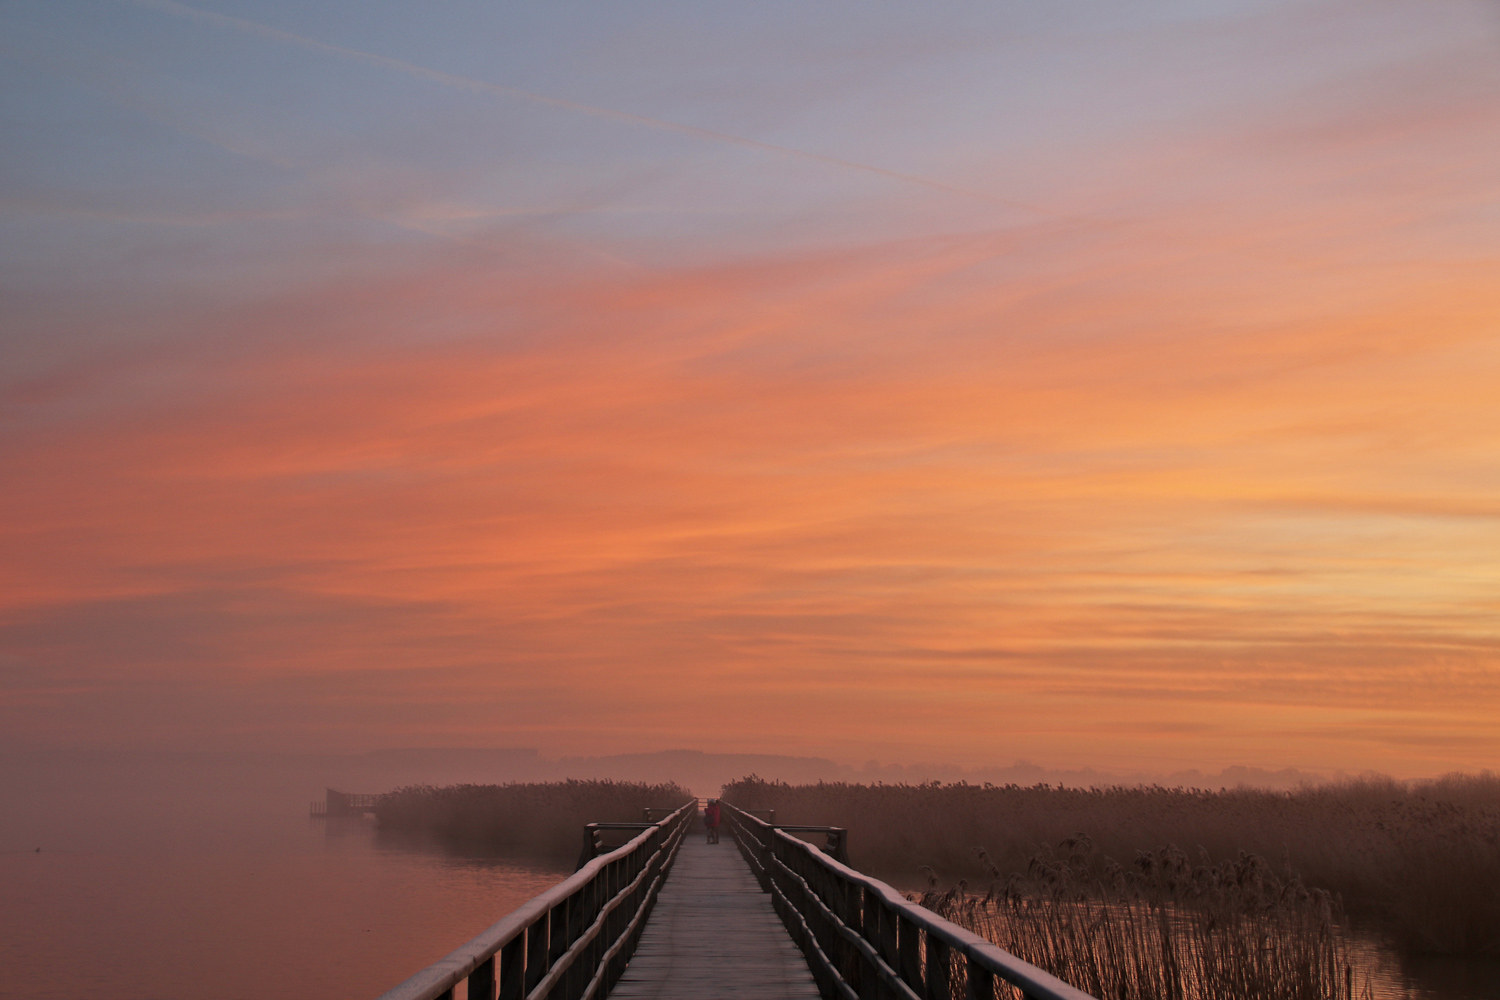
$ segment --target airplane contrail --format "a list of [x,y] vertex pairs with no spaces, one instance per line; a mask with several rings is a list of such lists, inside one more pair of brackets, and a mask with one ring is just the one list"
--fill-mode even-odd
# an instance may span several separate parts
[[713,130],[568,100],[513,87],[439,71],[402,60],[328,43],[254,22],[192,7],[174,0],[132,0],[137,6],[253,35],[309,50],[401,73],[449,87],[521,100],[577,113],[789,157],[796,158],[891,179],[998,206],[1023,210],[1040,216],[1077,221],[1070,216],[925,177]]

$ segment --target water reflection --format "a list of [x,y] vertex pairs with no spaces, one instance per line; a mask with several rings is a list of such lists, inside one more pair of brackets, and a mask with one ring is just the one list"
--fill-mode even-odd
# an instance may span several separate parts
[[240,808],[248,791],[241,785],[235,808],[226,813],[206,797],[197,808],[168,813],[117,808],[127,800],[105,797],[102,809],[54,799],[57,809],[38,809],[38,798],[6,798],[27,807],[0,820],[0,999],[53,1000],[105,993],[119,1000],[236,1000],[240,998],[373,997],[442,956],[514,908],[569,874],[572,866],[543,860],[457,857],[418,840],[379,836],[372,822],[362,819],[308,822],[305,792],[294,785],[249,809]]
[[1495,1000],[1500,997],[1500,961],[1434,956],[1402,957],[1376,934],[1366,931],[1356,938],[1360,960],[1368,971],[1374,1000]]

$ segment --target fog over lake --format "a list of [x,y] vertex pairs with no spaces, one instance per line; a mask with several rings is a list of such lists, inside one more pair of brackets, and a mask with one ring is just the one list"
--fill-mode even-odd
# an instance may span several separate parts
[[[594,777],[678,781],[699,794],[715,794],[723,780],[754,771],[785,780],[923,780],[924,768],[853,768],[823,759],[685,752],[548,760],[529,750],[409,750],[357,755],[10,753],[0,764],[0,999],[59,1000],[106,990],[118,1000],[232,1000],[236,998],[375,997],[571,872],[571,842],[554,858],[460,857],[429,841],[383,833],[367,818],[311,819],[308,806],[330,787],[375,793],[404,785]],[[1404,970],[1391,958],[1382,977],[1381,1000],[1481,1000],[1493,996],[1500,970],[1490,964],[1437,961]],[[1022,764],[986,773],[989,778],[1083,782]]]
[[380,768],[334,767],[305,759],[135,758],[120,760],[92,757],[8,762],[0,775],[0,899],[0,995],[8,999],[70,998],[104,991],[123,1000],[210,1000],[245,997],[377,996],[567,874],[571,867],[546,859],[459,858],[432,845],[380,835],[372,821],[358,818],[311,820],[308,807],[328,780],[363,779],[382,791]]

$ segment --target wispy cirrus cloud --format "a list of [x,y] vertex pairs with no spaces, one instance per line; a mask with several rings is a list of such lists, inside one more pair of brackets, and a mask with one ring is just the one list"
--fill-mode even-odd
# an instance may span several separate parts
[[[527,726],[571,747],[589,731],[671,743],[732,733],[739,743],[890,756],[918,747],[956,759],[1035,753],[1141,760],[1235,758],[1277,733],[1285,758],[1415,770],[1489,749],[1480,719],[1493,697],[1492,518],[1475,483],[1468,515],[1452,517],[1453,481],[1497,434],[1487,401],[1496,368],[1480,310],[1435,310],[1421,279],[1339,319],[1261,321],[1258,311],[1218,331],[1193,330],[1199,305],[1179,295],[1180,264],[1143,278],[1141,248],[1067,245],[1070,266],[1096,261],[1065,287],[969,281],[994,256],[991,240],[976,237],[653,274],[581,269],[540,282],[498,272],[481,260],[303,293],[241,315],[214,335],[164,341],[134,363],[11,405],[32,417],[4,457],[31,486],[4,500],[10,653],[40,664],[36,684],[83,676],[112,689],[152,671],[193,676],[194,698],[240,683],[323,691],[318,676],[347,671],[351,697],[389,673],[429,715],[402,738],[484,732],[514,704],[534,705]],[[136,631],[80,626],[78,618],[136,604],[221,625]],[[1419,457],[1380,442],[1411,424],[1445,427],[1443,444]],[[1390,303],[1405,301],[1433,336],[1410,338]],[[1099,323],[1145,310],[1158,321],[1099,333]],[[1421,742],[1432,712],[1463,742]],[[77,394],[113,401],[85,412],[55,406]],[[1478,291],[1457,275],[1443,298],[1469,302]],[[1202,723],[1191,734],[1169,729],[1186,705]],[[1373,717],[1402,741],[1369,743]],[[1401,385],[1403,413],[1390,412],[1390,385]],[[852,721],[882,717],[880,739]],[[208,664],[234,665],[222,684]],[[994,730],[1001,707],[1017,721]]]

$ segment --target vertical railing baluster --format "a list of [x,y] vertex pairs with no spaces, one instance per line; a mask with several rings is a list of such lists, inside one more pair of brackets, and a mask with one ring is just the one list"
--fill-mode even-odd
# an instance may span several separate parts
[[993,973],[969,955],[966,959],[966,987],[965,1000],[996,1000],[995,993],[996,981]]
[[759,831],[762,838],[759,845],[760,862],[763,867],[761,882],[763,891],[771,892],[771,882],[773,875],[774,865],[772,860],[774,856],[774,831],[763,829]]
[[[878,937],[879,927],[879,907],[874,893],[852,885],[851,904],[855,919],[851,926],[867,941],[875,944]],[[850,944],[848,951],[848,963],[859,979],[854,986],[862,1000],[877,1000],[881,995],[880,978],[864,954]]]
[[[593,919],[593,900],[598,880],[592,880],[580,888],[570,901],[568,943],[570,948],[578,941]],[[566,999],[571,997],[571,985],[579,973],[579,963],[575,962],[564,973],[560,996]]]
[[916,922],[903,914],[899,920],[898,937],[898,947],[900,960],[899,971],[903,980],[920,997],[923,993],[923,986],[921,960],[920,930]]
[[[861,938],[868,939],[874,934],[875,928],[870,925],[869,894],[865,888],[851,881],[841,879],[838,888],[846,925]],[[850,984],[862,1000],[875,997],[878,992],[878,977],[861,950],[852,942],[845,940],[841,947],[841,968],[854,979]]]
[[549,968],[558,961],[568,948],[568,917],[569,897],[553,907],[548,916],[549,926],[548,964]]
[[951,1000],[951,977],[950,948],[947,942],[929,931],[926,935],[926,1000]]
[[551,910],[535,919],[526,930],[526,950],[524,984],[524,992],[529,995],[551,966],[549,951],[549,927]]
[[480,964],[467,978],[467,1000],[495,1000],[495,970],[496,958],[492,956]]
[[[600,933],[586,946],[578,977],[574,981],[574,989],[570,995],[570,1000],[581,997],[599,964],[603,952],[604,942],[603,927]],[[596,894],[596,904],[594,913],[590,920],[590,926],[598,919],[604,905],[612,897],[610,891],[619,868],[618,862],[612,862],[602,884]]]
[[499,1000],[520,1000],[524,995],[522,988],[525,968],[525,934],[518,934],[500,948],[499,991]]
[[880,907],[880,927],[878,949],[881,956],[892,969],[899,969],[900,963],[897,935],[897,912],[885,904],[882,899]]

